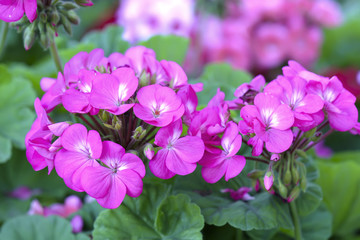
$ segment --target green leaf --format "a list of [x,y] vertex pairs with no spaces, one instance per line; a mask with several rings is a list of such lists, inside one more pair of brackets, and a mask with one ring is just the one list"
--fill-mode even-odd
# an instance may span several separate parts
[[[333,156],[334,161],[329,160],[319,161],[317,162],[320,172],[320,177],[317,182],[322,187],[324,202],[333,216],[333,232],[335,235],[344,236],[353,233],[355,230],[360,228],[360,190],[360,168],[359,159],[360,155],[359,152],[353,152],[352,157],[350,153],[343,154],[337,154]],[[345,159],[345,155],[350,159],[354,159],[354,161]],[[343,161],[338,161],[343,158]]]
[[301,218],[300,220],[302,235],[303,239],[310,240],[328,240],[331,235],[331,228],[332,216],[330,212],[323,206],[320,206],[317,210],[309,215],[306,216]]
[[1,204],[0,205],[0,225],[4,222],[9,219],[17,216],[26,214],[30,207],[30,200],[22,200],[5,196],[5,194],[2,195],[4,196],[0,196],[0,200]]
[[248,202],[238,201],[233,201],[225,198],[212,195],[204,196],[194,193],[187,193],[196,204],[200,206],[202,214],[204,215],[206,223],[218,226],[222,226],[228,223],[232,226],[240,229],[244,231],[254,230],[267,230],[280,227],[292,229],[293,226],[289,211],[288,205],[283,202],[278,198],[266,192],[255,195],[255,199]]
[[88,203],[84,204],[80,210],[72,215],[72,216],[76,215],[80,215],[82,217],[84,225],[83,227],[83,231],[86,230],[93,230],[93,226],[96,219],[101,212],[105,210],[104,208],[99,205],[96,201],[95,201]]
[[161,184],[145,184],[143,193],[137,198],[126,197],[123,203],[116,209],[109,209],[101,212],[94,225],[93,236],[95,240],[110,239],[114,240],[121,239],[195,239],[202,239],[201,230],[204,225],[204,221],[198,206],[190,202],[188,197],[180,194],[175,196],[170,195],[170,188]]
[[1,136],[0,137],[0,163],[3,163],[7,161],[11,156],[11,142],[10,140],[5,138]]
[[123,30],[120,26],[114,25],[113,25],[106,27],[104,30],[100,31],[93,31],[87,34],[82,40],[83,43],[89,43],[94,44],[96,48],[101,48],[105,51],[105,56],[107,56],[114,52],[119,52],[124,53],[130,46],[130,44],[126,41],[122,39]]
[[164,59],[168,61],[172,61],[176,62],[181,65],[185,58],[187,51],[189,43],[189,39],[183,37],[172,35],[167,35],[165,36],[161,35],[157,35],[144,42],[138,44],[152,49],[155,51],[157,60],[162,60]]
[[72,228],[69,222],[64,219],[57,216],[53,216],[45,217],[37,215],[31,216],[22,216],[11,219],[5,222],[1,230],[0,236],[0,240],[50,240],[74,240],[76,239],[74,234],[72,234]]
[[237,87],[244,83],[251,81],[252,77],[250,74],[244,71],[233,69],[230,64],[224,63],[216,63],[205,66],[203,74],[195,81],[204,83],[204,88],[202,92],[197,93],[199,101],[199,104],[207,104],[210,99],[215,95],[218,88],[225,93],[225,99],[230,100],[234,99],[234,93]]
[[322,200],[322,194],[321,187],[318,185],[311,182],[309,182],[306,187],[306,191],[301,193],[301,195],[295,200],[296,202],[297,207],[298,211],[301,216],[305,216],[316,210],[319,206]]
[[26,133],[29,131],[34,119],[34,113],[28,108],[33,105],[35,94],[29,82],[19,78],[15,78],[10,82],[0,83],[0,132],[1,150],[5,152],[0,153],[0,162],[4,162],[10,158],[9,150],[12,144],[19,148],[24,149],[25,147],[24,141]]

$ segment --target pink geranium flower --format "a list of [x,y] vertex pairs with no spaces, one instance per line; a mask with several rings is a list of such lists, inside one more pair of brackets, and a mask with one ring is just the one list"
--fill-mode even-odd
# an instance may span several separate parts
[[316,81],[310,80],[307,86],[308,92],[320,96],[324,102],[324,108],[327,113],[328,119],[331,127],[339,131],[348,131],[352,129],[356,124],[358,119],[358,111],[355,105],[356,97],[344,88],[340,80],[335,76],[330,79],[331,80],[326,79],[323,81]]
[[138,85],[138,80],[133,70],[125,67],[117,69],[110,74],[100,74],[96,76],[96,80],[93,84],[93,90],[90,97],[90,101],[91,105],[97,108],[101,109],[105,109],[109,112],[115,115],[119,115],[129,110],[135,103],[125,103],[134,94],[137,89]]
[[245,157],[236,155],[239,150],[240,150],[242,142],[242,138],[238,131],[236,124],[233,122],[229,122],[223,135],[221,139],[221,145],[223,150],[217,149],[219,151],[214,151],[212,152],[206,151],[203,157],[199,163],[203,166],[202,171],[202,175],[205,180],[210,183],[214,183],[220,180],[224,175],[227,182],[231,178],[235,177],[241,172],[244,167],[246,163]]
[[293,138],[293,134],[290,129],[294,122],[294,117],[290,107],[284,104],[281,104],[280,100],[276,97],[265,93],[259,93],[254,100],[254,105],[248,105],[242,108],[240,113],[243,120],[239,122],[239,129],[242,134],[250,134],[254,132],[255,136],[249,139],[248,143],[254,147],[252,154],[255,156],[261,155],[264,143],[268,151],[275,153],[280,153],[286,151],[291,146]]
[[133,154],[129,153],[125,153],[125,150],[122,146],[110,141],[103,141],[103,151],[100,157],[101,162],[108,167],[96,166],[89,166],[83,171],[81,182],[86,192],[97,200],[100,205],[106,208],[117,208],[123,200],[126,194],[132,197],[137,197],[141,194],[143,186],[142,179],[145,174],[145,167],[140,158]]
[[158,127],[162,127],[166,126],[180,118],[184,113],[184,107],[181,100],[171,88],[161,86],[156,84],[143,87],[138,91],[137,96],[139,103],[135,104],[134,108],[134,114],[139,118],[143,120],[147,123]]
[[202,158],[204,151],[204,144],[200,137],[190,136],[180,137],[182,133],[182,122],[180,119],[175,122],[159,130],[155,137],[155,144],[161,147],[161,148],[149,163],[149,166],[154,175],[160,178],[165,179],[172,178],[175,174],[184,175],[192,173],[196,167],[196,163]]
[[241,187],[237,190],[229,189],[230,188],[224,189],[222,189],[221,192],[225,193],[229,192],[232,199],[236,201],[241,200],[245,201],[254,200],[255,198],[248,193],[252,190],[252,188],[246,187]]
[[30,22],[32,22],[36,19],[37,15],[36,11],[37,9],[37,0],[0,0],[0,19],[7,22],[14,22],[19,20],[23,17],[24,13],[25,13]]
[[55,161],[55,168],[59,176],[64,179],[67,186],[76,191],[83,191],[83,188],[81,184],[81,176],[84,169],[89,166],[100,166],[96,160],[100,157],[102,150],[102,145],[100,136],[98,132],[94,130],[87,131],[86,127],[81,124],[74,124],[67,128],[64,132],[61,137],[61,141],[63,148],[56,154]]

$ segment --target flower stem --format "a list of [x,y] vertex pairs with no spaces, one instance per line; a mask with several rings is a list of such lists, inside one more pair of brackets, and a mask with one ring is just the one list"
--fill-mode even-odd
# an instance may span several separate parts
[[305,152],[307,151],[320,142],[330,135],[330,134],[335,130],[331,129],[322,136],[320,138],[318,141],[314,142],[307,146],[304,150]]
[[269,162],[270,161],[266,161],[266,160],[254,157],[245,156],[246,160],[250,160],[258,162],[260,162],[268,164]]
[[295,240],[300,240],[302,239],[301,232],[301,227],[299,218],[296,206],[295,201],[292,201],[288,204],[290,204],[290,210],[293,221],[294,227],[295,227],[294,232],[295,236]]
[[59,72],[63,73],[63,72],[60,56],[59,56],[57,47],[54,38],[51,42],[50,47],[50,51],[56,67],[58,71]]
[[0,36],[0,56],[1,56],[3,48],[5,44],[6,39],[9,27],[9,23],[4,21],[2,25]]

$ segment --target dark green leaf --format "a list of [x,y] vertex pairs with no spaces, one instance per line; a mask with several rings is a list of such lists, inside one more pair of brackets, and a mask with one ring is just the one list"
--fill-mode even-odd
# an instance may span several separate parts
[[301,218],[300,221],[302,231],[302,235],[303,239],[308,240],[328,240],[331,235],[331,228],[332,216],[330,212],[323,206],[320,206],[317,210],[309,215],[306,216]]
[[[355,152],[351,155],[350,153],[335,155],[333,156],[334,161],[329,160],[319,161],[317,162],[320,172],[320,177],[317,182],[322,188],[324,201],[327,207],[333,216],[333,234],[343,236],[350,234],[360,227],[360,190],[360,175],[359,152]],[[353,161],[346,160],[345,155],[350,159],[357,159]],[[338,162],[339,159],[343,159],[343,161]]]
[[311,182],[307,184],[306,192],[302,192],[300,196],[296,199],[296,203],[298,211],[301,216],[305,216],[309,214],[318,208],[322,200],[322,194],[321,187],[318,185]]
[[198,93],[199,104],[207,104],[210,99],[215,95],[218,88],[225,93],[225,99],[230,100],[234,99],[234,93],[237,87],[244,83],[249,82],[253,78],[250,74],[244,71],[233,69],[230,64],[224,63],[216,63],[205,66],[203,74],[196,81],[204,83],[204,87],[203,91]]
[[185,58],[187,51],[189,43],[189,39],[183,37],[172,35],[161,36],[163,35],[157,35],[144,42],[138,44],[152,49],[155,51],[157,60],[162,60],[164,59],[168,61],[172,61],[176,62],[181,65]]
[[0,224],[11,218],[21,215],[26,214],[29,209],[30,205],[30,200],[22,200],[8,197],[3,194],[5,196],[0,196]]
[[11,142],[10,140],[5,138],[1,136],[0,137],[0,163],[4,163],[5,162],[10,158],[11,154]]
[[204,226],[203,217],[201,216],[199,207],[191,202],[187,196],[181,195],[171,196],[169,187],[159,184],[145,184],[143,193],[137,198],[126,197],[124,201],[118,209],[109,210],[102,211],[95,222],[95,228],[93,232],[94,239],[111,239],[113,240],[120,239],[202,239],[201,230]]
[[0,240],[52,240],[75,240],[75,235],[72,234],[72,229],[70,223],[64,219],[57,216],[50,216],[46,218],[42,216],[35,215],[31,216],[22,216],[11,219],[5,222],[1,230],[0,236]]
[[101,48],[105,51],[105,56],[107,56],[114,52],[119,52],[124,53],[130,46],[130,44],[126,41],[122,39],[123,30],[120,26],[114,25],[113,25],[106,27],[104,30],[100,31],[93,31],[89,33],[82,39],[82,43],[87,43],[94,44],[96,48]]
[[72,215],[80,215],[82,218],[84,223],[83,230],[93,230],[93,226],[96,219],[101,212],[105,209],[99,205],[96,201],[93,202],[84,204],[82,208],[77,212]]

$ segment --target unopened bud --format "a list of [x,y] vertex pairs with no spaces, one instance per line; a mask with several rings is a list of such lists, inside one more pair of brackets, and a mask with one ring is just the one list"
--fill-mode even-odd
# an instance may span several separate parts
[[149,78],[149,74],[147,73],[145,72],[147,71],[144,71],[140,74],[139,81],[141,87],[146,86],[150,84]]
[[72,10],[77,8],[79,7],[75,4],[71,2],[63,2],[62,5],[63,8],[67,10]]
[[285,185],[281,183],[283,182],[279,181],[278,183],[278,187],[279,193],[282,198],[286,199],[288,195],[287,196],[288,192],[288,191]]
[[316,132],[310,139],[311,141],[315,142],[319,140],[322,135],[322,133],[320,132]]
[[76,25],[79,24],[80,20],[80,19],[76,13],[75,11],[71,10],[67,12],[66,16],[68,20],[72,23]]
[[34,23],[32,24],[30,24],[25,30],[23,35],[24,41],[24,48],[27,50],[29,50],[32,46],[34,43],[36,38],[35,27],[36,24]]
[[272,172],[271,171],[267,171],[264,177],[264,185],[266,190],[268,191],[270,190],[272,186],[274,181],[274,177]]
[[281,160],[280,159],[280,155],[276,153],[274,154],[272,154],[270,160],[275,161]]
[[292,180],[294,184],[297,184],[299,181],[299,174],[297,166],[295,166],[291,168]]
[[116,121],[115,127],[114,125],[115,130],[120,131],[122,127],[122,123],[119,121],[117,123]]
[[83,7],[92,6],[93,4],[91,0],[75,0],[76,4],[78,4],[78,5]]
[[54,27],[49,23],[47,24],[46,25],[46,35],[49,41],[50,42],[54,41],[55,33]]
[[102,121],[102,122],[106,123],[109,119],[109,114],[108,112],[104,110],[100,110],[99,114],[98,115]]
[[142,126],[137,127],[135,130],[134,130],[132,138],[137,141],[141,140],[145,135],[146,134],[146,130],[143,129]]
[[307,138],[311,138],[315,133],[317,128],[316,127],[304,133],[304,137]]
[[287,199],[288,202],[291,202],[297,198],[300,194],[300,188],[299,186],[295,186],[290,193]]
[[308,157],[305,151],[304,151],[300,149],[296,149],[295,152],[297,155],[303,158],[307,159]]
[[303,192],[307,191],[306,190],[307,185],[307,181],[305,177],[302,177],[300,181],[300,187]]
[[154,148],[152,144],[148,143],[147,143],[144,148],[144,154],[150,161],[154,156]]
[[70,35],[72,35],[72,30],[70,21],[62,14],[60,16],[61,22],[66,32]]
[[248,177],[252,179],[256,180],[264,175],[264,170],[260,170],[257,169],[253,170],[247,174],[247,178]]
[[46,23],[47,21],[47,16],[45,12],[43,11],[39,14],[39,18],[41,22]]
[[291,173],[289,168],[287,168],[284,174],[283,178],[283,182],[285,185],[289,185],[291,182],[292,178]]
[[51,23],[55,25],[56,25],[58,24],[60,20],[60,16],[57,10],[55,10],[51,12],[51,18],[50,16],[51,20]]
[[111,129],[115,129],[112,125],[105,123],[104,122],[104,126]]

